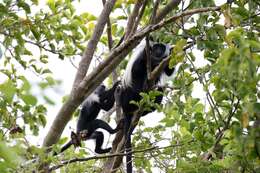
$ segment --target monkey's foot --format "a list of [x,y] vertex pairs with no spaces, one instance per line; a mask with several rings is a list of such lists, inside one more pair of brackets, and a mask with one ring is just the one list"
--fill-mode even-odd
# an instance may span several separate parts
[[72,132],[71,133],[71,139],[72,143],[76,149],[76,147],[81,147],[81,141],[76,133]]

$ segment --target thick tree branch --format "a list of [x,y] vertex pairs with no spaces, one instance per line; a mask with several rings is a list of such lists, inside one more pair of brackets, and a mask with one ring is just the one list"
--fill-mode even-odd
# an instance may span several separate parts
[[171,0],[164,8],[159,11],[156,17],[154,22],[157,23],[161,21],[165,16],[166,18],[166,16],[170,11],[178,6],[181,1],[182,0]]
[[110,14],[113,8],[116,1],[117,0],[108,0],[105,4],[104,8],[101,13],[100,15],[92,36],[89,41],[85,50],[83,54],[82,59],[79,64],[79,68],[76,75],[73,86],[73,88],[77,87],[78,85],[85,76],[86,75],[92,59],[98,43],[103,32],[105,25],[107,22],[109,18],[109,14]]

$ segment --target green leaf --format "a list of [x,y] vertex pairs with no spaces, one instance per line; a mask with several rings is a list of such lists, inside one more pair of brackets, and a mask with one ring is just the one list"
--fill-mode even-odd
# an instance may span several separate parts
[[253,105],[253,109],[255,113],[260,113],[260,103],[254,103]]
[[55,102],[48,97],[44,95],[43,97],[47,103],[51,105],[55,105]]
[[47,4],[48,6],[52,11],[54,14],[56,12],[55,1],[56,0],[48,0]]
[[29,81],[23,76],[18,77],[23,81],[23,86],[22,84],[21,90],[28,92],[31,88],[31,83],[30,85]]
[[38,114],[40,122],[43,127],[45,127],[45,126],[47,122],[44,114]]
[[40,57],[40,61],[45,64],[49,63],[48,62],[48,56],[46,55],[41,55]]
[[36,26],[31,26],[31,28],[30,28],[33,35],[38,42],[40,39],[41,33],[37,30]]
[[17,7],[20,7],[24,9],[26,13],[29,13],[27,14],[31,13],[31,11],[30,6],[26,3],[20,0],[19,0],[17,5],[19,6]]
[[8,80],[2,84],[0,84],[0,94],[2,94],[5,98],[7,101],[7,102],[11,103],[16,92],[16,88],[11,80]]
[[24,104],[31,105],[36,105],[37,103],[37,98],[35,96],[28,94],[24,94],[22,95],[21,96],[22,100],[26,103]]
[[0,158],[2,158],[4,162],[5,162],[7,167],[14,169],[21,163],[21,159],[13,149],[7,146],[5,142],[1,141],[0,142]]
[[49,85],[55,85],[56,82],[55,81],[51,76],[48,76],[44,79],[46,79]]
[[170,58],[169,67],[172,68],[179,63],[183,61],[184,57],[185,53],[184,55],[183,47],[187,44],[187,40],[183,39],[178,41],[173,49],[172,54],[171,52]]
[[38,0],[30,0],[36,5],[38,5]]
[[44,69],[41,73],[41,74],[52,73],[49,69]]

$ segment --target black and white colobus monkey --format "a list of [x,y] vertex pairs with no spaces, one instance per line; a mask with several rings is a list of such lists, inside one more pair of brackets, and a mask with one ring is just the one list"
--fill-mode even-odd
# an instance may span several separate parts
[[111,134],[115,133],[121,128],[122,124],[123,123],[119,123],[117,127],[114,129],[111,128],[109,124],[100,119],[96,119],[101,109],[108,111],[109,110],[113,107],[115,101],[114,94],[116,88],[119,83],[120,82],[116,82],[112,88],[108,90],[105,89],[107,88],[103,85],[98,86],[94,92],[88,97],[85,100],[82,105],[82,109],[81,109],[77,124],[77,129],[76,133],[79,138],[81,138],[79,139],[75,139],[75,134],[72,133],[72,137],[71,141],[70,141],[62,147],[61,152],[62,152],[74,144],[73,139],[74,138],[80,146],[80,139],[84,140],[90,139],[94,139],[96,142],[95,152],[99,154],[110,152],[111,148],[102,149],[102,145],[104,140],[104,136],[102,132],[96,130],[99,128],[103,129],[107,131]]
[[[131,100],[140,101],[141,99],[140,92],[148,92],[146,89],[148,79],[147,78],[147,68],[146,64],[147,62],[146,45],[143,40],[138,47],[135,53],[136,53],[135,57],[131,58],[127,65],[125,74],[123,78],[123,86],[121,91],[120,102],[123,110],[124,116],[124,133],[126,141],[125,147],[127,152],[131,152],[131,135],[134,129],[130,129],[130,127],[134,111],[135,111],[139,108],[135,105],[130,103]],[[167,44],[160,43],[150,42],[149,48],[151,61],[151,70],[154,70],[155,68],[161,61],[169,56],[171,51],[171,46]],[[170,69],[167,65],[164,69],[161,75],[155,81],[155,87],[158,83],[163,73],[167,75],[167,76],[171,76],[174,72],[174,68]],[[128,154],[126,157],[127,173],[132,173],[132,154]],[[155,103],[161,103],[163,96],[161,95],[156,97]],[[150,113],[146,111],[141,115],[143,116]],[[161,86],[156,90],[162,91]],[[153,110],[149,112],[155,111],[155,108],[150,108]]]

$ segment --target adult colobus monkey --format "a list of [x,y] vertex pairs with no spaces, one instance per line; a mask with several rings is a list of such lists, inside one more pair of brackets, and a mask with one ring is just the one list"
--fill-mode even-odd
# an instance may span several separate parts
[[76,135],[72,133],[71,135],[72,139],[66,144],[62,147],[61,152],[62,152],[68,148],[73,144],[75,144],[75,139],[76,141],[77,145],[75,146],[80,145],[80,140],[83,139],[83,140],[92,139],[96,140],[96,143],[95,152],[99,154],[106,153],[110,151],[111,147],[104,149],[102,149],[102,145],[104,140],[104,136],[102,132],[96,130],[99,128],[103,129],[107,131],[111,134],[115,133],[121,128],[122,124],[123,123],[119,123],[117,127],[114,129],[111,128],[109,124],[108,124],[102,120],[98,119],[96,119],[101,109],[108,111],[109,110],[113,107],[115,101],[114,94],[116,88],[119,83],[120,82],[116,82],[112,88],[108,90],[105,89],[107,88],[103,85],[98,86],[94,92],[88,97],[85,100],[82,105],[82,107],[77,124],[77,128]]
[[[123,85],[120,98],[120,103],[122,107],[124,115],[124,133],[126,141],[126,152],[131,152],[131,135],[134,129],[130,129],[130,127],[134,111],[135,111],[139,108],[135,105],[130,103],[131,100],[136,101],[140,101],[141,99],[140,92],[149,92],[146,88],[148,80],[147,77],[147,60],[146,45],[143,40],[137,49],[135,53],[136,53],[135,57],[131,58],[127,65],[125,74],[123,78]],[[150,51],[151,65],[151,70],[154,70],[155,68],[161,61],[169,56],[171,51],[171,46],[167,44],[151,42],[150,41],[148,50]],[[169,76],[173,75],[174,69],[175,68],[171,69],[167,66],[166,66],[163,71],[161,75],[155,80],[154,87],[158,83],[163,73]],[[127,154],[126,159],[127,169],[127,173],[132,173],[132,154]],[[155,103],[161,103],[162,99],[162,95],[156,97]],[[148,111],[142,113],[142,117],[143,116],[149,113]],[[157,90],[162,91],[161,86]],[[152,112],[156,108],[151,108]]]

